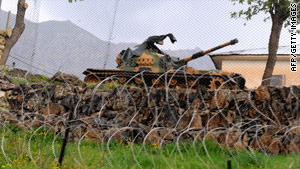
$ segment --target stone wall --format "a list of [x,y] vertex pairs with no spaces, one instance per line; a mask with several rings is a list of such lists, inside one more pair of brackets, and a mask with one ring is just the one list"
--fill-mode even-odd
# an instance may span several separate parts
[[10,37],[12,33],[12,31],[11,27],[9,27],[5,30],[0,30],[0,60],[3,53],[3,51],[5,47],[6,39]]
[[0,124],[15,124],[22,129],[37,127],[44,125],[63,137],[67,120],[68,113],[73,113],[74,117],[70,124],[72,131],[71,138],[75,140],[87,139],[98,141],[116,141],[125,143],[132,142],[148,142],[152,144],[164,144],[169,142],[186,141],[195,141],[207,139],[212,139],[221,145],[239,150],[246,149],[255,149],[267,153],[287,153],[300,152],[300,128],[299,124],[300,108],[300,87],[296,86],[288,88],[258,88],[254,90],[243,91],[225,89],[212,91],[208,90],[182,89],[153,89],[149,91],[133,87],[102,91],[102,90],[79,86],[74,86],[66,84],[45,86],[39,85],[17,85],[1,92]]

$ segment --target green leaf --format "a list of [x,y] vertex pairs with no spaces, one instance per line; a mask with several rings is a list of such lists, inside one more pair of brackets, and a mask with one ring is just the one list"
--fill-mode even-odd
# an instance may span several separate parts
[[232,12],[231,14],[231,18],[236,18],[237,16],[237,12]]
[[244,3],[244,0],[239,0],[239,3],[242,4]]

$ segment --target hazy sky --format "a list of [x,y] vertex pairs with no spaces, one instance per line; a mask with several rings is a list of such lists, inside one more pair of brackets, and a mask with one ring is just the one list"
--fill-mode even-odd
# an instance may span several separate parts
[[[28,19],[41,22],[49,20],[69,20],[92,33],[103,40],[108,40],[112,33],[112,42],[129,42],[140,43],[149,36],[169,33],[173,33],[178,41],[174,45],[167,41],[163,49],[192,49],[198,47],[202,49],[206,49],[235,38],[238,38],[240,42],[234,46],[226,48],[224,51],[267,47],[271,26],[271,21],[263,22],[263,19],[269,15],[263,14],[254,17],[250,22],[243,19],[234,19],[230,18],[230,12],[237,11],[245,6],[234,5],[228,0],[131,0],[87,0],[80,2],[70,4],[67,0],[27,0],[29,7],[26,16]],[[17,0],[2,0],[2,10],[10,10],[16,14],[16,8]],[[281,39],[279,45],[289,45],[290,36],[287,30],[283,28]],[[114,12],[116,8],[116,17],[113,21]],[[40,16],[34,16],[39,12]]]

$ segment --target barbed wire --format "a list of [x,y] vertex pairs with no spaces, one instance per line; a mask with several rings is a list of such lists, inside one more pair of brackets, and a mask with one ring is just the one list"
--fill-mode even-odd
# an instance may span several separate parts
[[[0,98],[1,104],[5,103],[12,106],[10,110],[0,111],[0,118],[1,150],[4,161],[0,160],[0,164],[9,167],[20,167],[17,162],[20,157],[19,150],[8,145],[13,141],[24,146],[21,154],[28,155],[30,162],[22,162],[40,168],[43,164],[49,167],[54,162],[48,163],[43,154],[49,152],[46,157],[58,162],[61,139],[66,137],[66,130],[70,129],[70,138],[76,142],[68,142],[68,152],[65,156],[66,160],[65,166],[92,167],[110,167],[123,168],[135,166],[141,168],[156,167],[160,165],[176,169],[176,163],[170,162],[180,157],[187,164],[193,165],[188,158],[195,158],[199,161],[194,165],[209,168],[226,168],[231,163],[239,168],[243,168],[247,166],[276,166],[275,156],[270,154],[287,153],[299,153],[297,146],[298,131],[300,127],[297,114],[282,112],[284,108],[294,105],[289,111],[300,110],[300,89],[295,86],[288,88],[276,88],[248,90],[249,91],[221,89],[211,90],[204,89],[198,90],[190,88],[184,89],[173,89],[168,86],[147,90],[140,88],[115,86],[114,91],[100,90],[115,77],[110,77],[97,84],[93,90],[88,86],[82,89],[66,85],[70,80],[64,76],[65,84],[54,86],[53,90],[47,86],[38,88],[31,86],[15,88],[5,97]],[[115,162],[131,155],[133,161],[123,166]],[[144,153],[150,160],[146,165],[139,156]],[[86,149],[86,145],[94,145],[93,154],[85,155],[91,148]],[[300,164],[297,160],[287,167],[297,168]],[[118,149],[124,151],[124,157],[116,154]],[[244,164],[243,156],[247,156],[246,161],[252,161],[251,164]],[[276,98],[274,92],[280,94],[282,98]],[[221,158],[216,153],[223,154],[222,160],[216,158]],[[73,118],[67,119],[69,114],[73,114]],[[215,143],[219,148],[212,148]],[[95,156],[97,160],[89,161]],[[116,150],[113,146],[120,146]],[[211,144],[209,140],[216,142]],[[172,154],[166,154],[165,150]],[[260,158],[266,159],[261,162]],[[288,124],[286,118],[290,119]],[[183,142],[190,142],[190,145]],[[293,154],[287,157],[292,158]],[[268,95],[273,95],[269,99]]]

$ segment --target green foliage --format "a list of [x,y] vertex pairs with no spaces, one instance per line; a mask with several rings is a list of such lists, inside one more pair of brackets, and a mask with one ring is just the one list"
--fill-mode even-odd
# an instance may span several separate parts
[[15,124],[8,124],[7,126],[6,124],[6,128],[1,127],[0,130],[0,132],[3,132],[5,130],[9,130],[13,133],[21,132],[22,131],[18,128],[17,127]]
[[41,75],[34,75],[32,76],[27,79],[32,85],[32,83],[45,84],[49,83],[49,79],[50,80],[47,76]]
[[49,81],[49,77],[43,75],[39,75],[39,78],[46,81]]
[[[162,146],[155,144],[144,144],[140,143],[130,144],[116,143],[118,142],[105,143],[88,141],[87,135],[84,140],[79,143],[70,141],[67,145],[66,153],[64,159],[62,168],[227,168],[227,161],[231,160],[233,168],[300,168],[300,160],[299,155],[295,154],[285,155],[266,155],[252,150],[238,151],[226,149],[218,145],[213,141],[208,140],[204,142],[200,141],[194,143],[190,142],[186,143],[182,142],[176,143],[169,143]],[[2,139],[3,149],[0,153],[0,166],[3,168],[55,168],[57,165],[57,160],[53,153],[59,155],[62,139],[56,136],[50,131],[44,127],[35,129],[22,131],[13,125],[0,128],[0,136]],[[12,161],[7,160],[8,158]]]
[[4,76],[7,75],[10,70],[8,66],[4,65],[0,65],[0,76]]
[[[100,90],[109,90],[114,89],[118,87],[137,87],[136,85],[132,83],[124,85],[125,84],[121,84],[115,81],[108,81],[110,82],[106,82],[102,84],[97,88]],[[88,83],[87,86],[88,88],[93,89],[99,84],[97,83]]]
[[[11,79],[12,83],[17,84],[23,85],[30,84],[48,85],[59,85],[63,83],[64,82],[54,81],[50,81],[52,80],[48,77],[43,75],[35,75],[31,76],[25,79],[24,78],[16,77],[11,77]],[[73,85],[77,86],[81,86],[82,84],[79,82],[77,82]]]
[[16,77],[11,77],[11,79],[12,83],[17,84],[23,85],[30,84],[37,84],[46,85],[50,84],[49,80],[50,80],[49,78],[43,75],[35,75],[37,76],[32,76],[25,79],[24,78]]
[[77,81],[73,84],[76,86],[82,86],[83,84],[81,82]]
[[25,85],[29,83],[26,79],[17,77],[12,77],[11,79],[12,83],[21,85]]
[[87,88],[92,89],[94,89],[97,85],[97,83],[87,83]]
[[105,90],[115,89],[116,88],[120,86],[120,84],[115,82],[106,82],[108,83],[104,83],[104,85],[100,87],[100,89]]
[[9,71],[10,70],[8,66],[4,65],[0,65],[0,71]]
[[264,21],[270,19],[272,15],[279,11],[282,13],[281,18],[284,22],[285,27],[289,26],[290,24],[290,8],[289,8],[291,3],[295,3],[298,4],[297,9],[298,13],[297,18],[297,24],[299,24],[300,22],[300,0],[279,0],[281,1],[275,0],[277,1],[269,0],[230,0],[234,5],[239,4],[241,4],[247,6],[247,9],[244,9],[236,12],[232,12],[231,15],[232,18],[244,18],[247,20],[251,20],[253,16],[257,15],[258,13],[262,12],[266,14],[269,13],[270,15],[265,18]]

